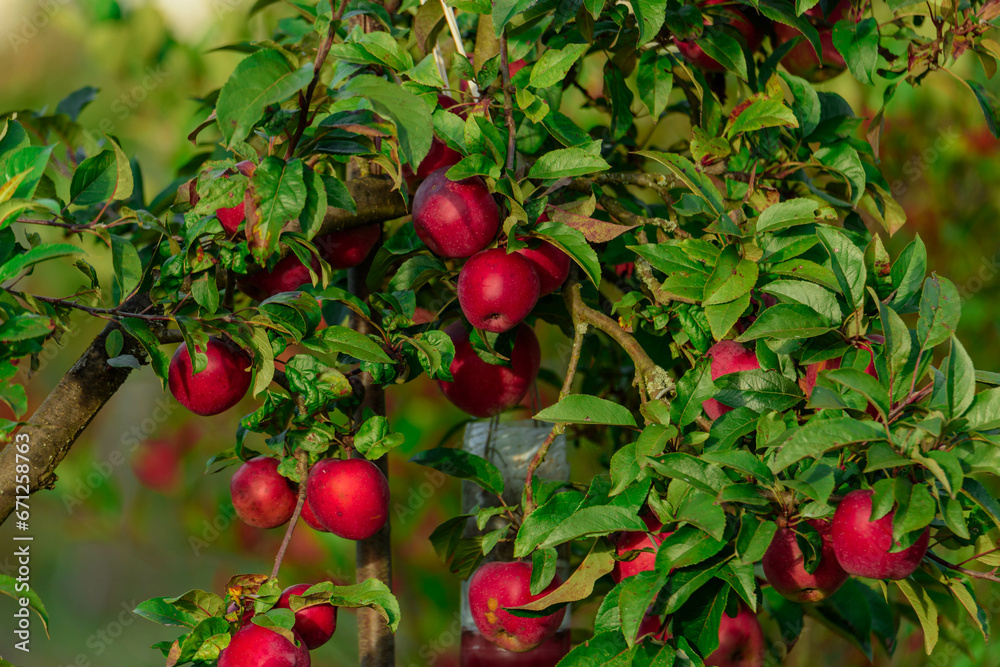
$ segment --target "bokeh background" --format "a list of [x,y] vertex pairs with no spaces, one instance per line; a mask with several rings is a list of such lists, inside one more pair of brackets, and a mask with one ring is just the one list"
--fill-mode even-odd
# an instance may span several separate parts
[[[30,656],[16,655],[8,628],[12,602],[0,599],[0,655],[24,667],[151,666],[164,664],[150,645],[180,634],[130,614],[138,602],[151,597],[178,595],[193,587],[221,592],[226,579],[237,573],[268,572],[283,531],[252,530],[234,519],[228,497],[229,471],[205,476],[204,463],[213,454],[231,446],[239,416],[250,409],[251,402],[213,419],[193,418],[164,393],[150,370],[134,375],[81,438],[61,467],[55,490],[32,497],[33,564],[31,584],[49,607],[51,639],[36,624]],[[251,0],[0,0],[0,111],[52,108],[67,94],[89,84],[101,92],[79,118],[84,125],[117,135],[142,166],[147,199],[168,185],[180,167],[207,150],[185,139],[204,116],[197,99],[220,86],[242,56],[230,46],[265,37],[293,11],[280,2],[248,19]],[[902,86],[888,109],[881,150],[886,175],[910,222],[887,244],[893,256],[918,233],[928,245],[931,269],[953,279],[965,297],[960,333],[978,368],[1000,371],[1000,144],[989,134],[973,94],[950,76],[936,73],[915,91]],[[457,666],[459,581],[441,565],[427,538],[440,521],[461,512],[459,485],[407,461],[414,452],[454,439],[465,416],[442,400],[432,382],[424,378],[389,391],[390,416],[407,443],[391,454],[394,587],[403,609],[397,664],[404,666]],[[1000,640],[987,645],[966,619],[943,620],[943,638],[932,657],[923,654],[920,629],[904,619],[899,648],[891,659],[876,648],[875,665],[957,667],[1000,664]],[[354,544],[304,529],[297,530],[283,572],[283,583],[353,578]],[[72,334],[49,352],[28,384],[33,411],[103,324],[80,315]],[[858,650],[808,620],[803,636],[784,664],[815,667],[870,664]],[[357,664],[355,625],[353,614],[343,612],[335,639],[313,655],[316,667]],[[846,96],[859,116],[872,116],[883,96],[842,76],[820,86]],[[31,290],[56,297],[76,288],[78,276],[49,264],[34,276]],[[569,455],[576,479],[590,479],[602,454],[587,443],[570,443]],[[561,334],[540,325],[549,369],[559,373]],[[0,527],[0,573],[14,574],[10,525]],[[960,73],[1000,93],[971,54],[960,63]],[[983,605],[1000,612],[1000,589],[981,588]],[[595,609],[577,608],[573,625],[586,628]]]

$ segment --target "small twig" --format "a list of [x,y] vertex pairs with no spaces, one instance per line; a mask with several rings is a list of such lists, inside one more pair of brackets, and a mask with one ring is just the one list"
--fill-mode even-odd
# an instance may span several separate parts
[[959,566],[964,565],[964,564],[978,559],[982,557],[998,551],[1000,551],[1000,547],[995,547],[984,552],[979,553],[957,564]]
[[949,562],[929,551],[928,550],[926,557],[950,569],[961,573],[973,578],[979,579],[983,579],[995,582],[1000,582],[1000,577],[992,573],[982,572],[971,570]]
[[83,311],[96,316],[111,316],[120,318],[124,317],[144,319],[154,321],[173,321],[170,317],[159,315],[149,315],[141,313],[122,312],[120,309],[107,309],[90,307],[63,299],[29,294],[17,291],[7,288],[2,288],[16,298],[26,299],[28,298],[58,306],[67,307]]
[[929,385],[917,391],[912,393],[895,407],[888,415],[888,421],[891,422],[900,416],[906,407],[923,399],[933,391],[933,385]]
[[526,481],[525,492],[524,512],[525,519],[535,509],[532,484],[535,471],[540,466],[556,437],[564,432],[566,427],[564,422],[555,424],[529,465]]
[[509,67],[508,44],[505,32],[500,42],[501,69],[504,97],[504,111],[508,133],[508,146],[506,166],[507,171],[513,171],[515,166],[516,148],[516,127],[513,115],[512,90]]
[[341,0],[340,6],[332,18],[328,32],[318,51],[314,64],[314,75],[308,86],[304,97],[300,97],[300,110],[299,121],[294,135],[289,143],[285,156],[286,161],[292,157],[309,123],[309,112],[316,89],[319,83],[322,67],[325,62],[333,43],[340,20],[348,4],[348,0]]
[[296,506],[287,528],[282,542],[276,557],[275,562],[270,576],[271,580],[276,578],[280,569],[281,564],[304,505],[306,496],[306,483],[308,455],[304,450],[297,450],[294,455],[297,461],[297,473],[300,480]]

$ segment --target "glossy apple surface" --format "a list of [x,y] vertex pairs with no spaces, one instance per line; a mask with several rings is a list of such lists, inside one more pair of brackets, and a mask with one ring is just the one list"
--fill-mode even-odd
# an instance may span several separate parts
[[472,576],[469,583],[469,609],[477,627],[485,638],[505,650],[516,652],[525,652],[538,647],[555,634],[565,615],[565,607],[548,616],[532,618],[516,617],[505,611],[505,607],[519,606],[541,598],[557,588],[562,583],[558,576],[540,594],[532,595],[529,590],[532,566],[523,562],[491,562],[480,566]]
[[192,360],[186,344],[181,344],[175,352],[168,367],[168,385],[172,394],[184,407],[198,415],[207,416],[219,414],[234,406],[243,398],[250,386],[252,375],[250,370],[251,358],[232,342],[209,336],[206,349],[207,367],[199,373],[194,373]]
[[893,546],[892,531],[893,511],[873,522],[871,517],[873,490],[856,490],[847,494],[837,507],[832,524],[831,535],[834,553],[842,568],[849,574],[875,579],[903,580],[918,568],[927,551],[929,542],[929,529],[925,529],[916,542],[906,549],[896,553],[889,553]]

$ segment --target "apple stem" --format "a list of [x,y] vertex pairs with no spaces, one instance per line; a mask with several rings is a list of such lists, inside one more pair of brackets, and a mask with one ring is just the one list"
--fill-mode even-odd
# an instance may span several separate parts
[[296,506],[290,519],[282,542],[278,552],[269,579],[276,579],[285,554],[290,543],[291,538],[304,506],[306,495],[306,480],[308,469],[308,454],[303,450],[299,450],[294,453],[297,463],[296,470],[299,480],[299,486]]
[[507,35],[505,29],[503,37],[500,41],[501,71],[504,96],[504,111],[508,133],[508,145],[506,165],[506,171],[513,171],[515,166],[516,150],[516,127],[513,115],[512,90],[509,63]]

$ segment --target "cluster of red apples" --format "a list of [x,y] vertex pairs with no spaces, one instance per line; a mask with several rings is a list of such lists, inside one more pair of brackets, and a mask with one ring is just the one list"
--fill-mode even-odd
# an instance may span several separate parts
[[[311,667],[310,652],[327,643],[335,632],[337,623],[337,607],[325,602],[304,607],[294,612],[294,625],[291,631],[276,631],[252,622],[252,610],[245,611],[241,620],[241,627],[234,633],[228,646],[219,654],[218,667]],[[288,587],[281,594],[275,608],[291,609],[291,596],[303,596],[311,588],[310,584],[303,583]],[[235,613],[239,609],[232,605],[229,610]]]
[[[849,11],[851,7],[849,0],[841,0],[825,15],[820,4],[805,12],[804,16],[817,30],[822,48],[820,56],[796,28],[777,21],[773,22],[772,45],[776,48],[799,37],[799,42],[792,47],[781,60],[782,65],[793,75],[812,81],[826,80],[844,71],[846,64],[844,58],[833,45],[833,26],[842,19],[850,20]],[[751,53],[758,50],[766,34],[740,11],[729,7],[726,12],[731,16],[727,24],[739,32]],[[705,71],[722,73],[726,69],[693,41],[674,40],[681,54],[693,65]],[[703,6],[732,4],[725,0],[705,0]]]

